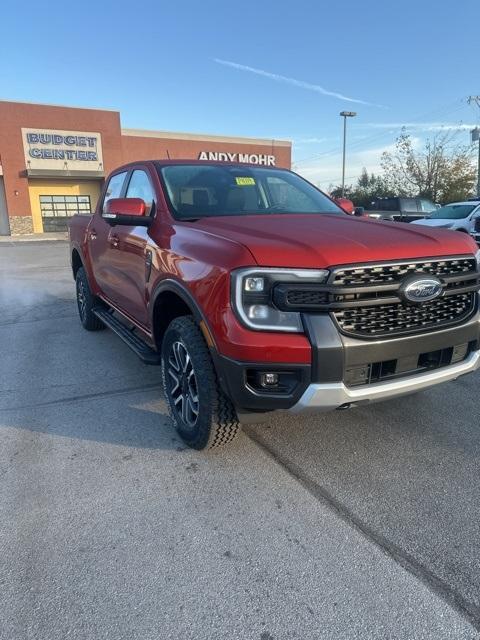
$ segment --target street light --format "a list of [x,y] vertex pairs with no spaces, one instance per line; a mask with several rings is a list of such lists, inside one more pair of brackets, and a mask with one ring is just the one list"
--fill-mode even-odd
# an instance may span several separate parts
[[344,196],[345,186],[345,168],[346,146],[346,123],[348,117],[354,117],[358,114],[356,112],[342,111],[339,115],[344,118],[343,144],[343,152],[342,175],[342,197]]

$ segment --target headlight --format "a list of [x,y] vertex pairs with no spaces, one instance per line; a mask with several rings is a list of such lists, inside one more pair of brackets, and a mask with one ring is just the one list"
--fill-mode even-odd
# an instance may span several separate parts
[[246,268],[232,272],[232,305],[240,320],[248,327],[256,330],[271,331],[293,332],[302,333],[303,329],[300,312],[284,311],[277,308],[273,301],[273,291],[276,286],[283,283],[310,284],[319,284],[325,282],[329,274],[327,270],[292,269],[256,268]]
[[475,255],[476,260],[477,264],[477,270],[480,271],[480,248]]

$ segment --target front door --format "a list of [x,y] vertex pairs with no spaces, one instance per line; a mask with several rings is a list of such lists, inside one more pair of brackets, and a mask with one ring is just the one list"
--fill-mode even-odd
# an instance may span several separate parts
[[120,306],[120,292],[123,285],[123,268],[121,256],[118,250],[117,231],[119,227],[111,225],[101,216],[109,199],[121,197],[124,193],[127,171],[112,175],[108,183],[103,200],[98,206],[88,230],[89,235],[87,239],[92,259],[91,263],[95,281],[102,294],[116,306]]
[[[121,273],[122,284],[118,292],[118,305],[139,322],[144,325],[148,325],[146,266],[146,250],[148,239],[148,228],[141,226],[128,226],[118,225],[113,228],[111,236],[114,240],[110,255],[112,262]],[[131,173],[125,195],[126,198],[140,198],[144,200],[147,210],[147,215],[155,215],[155,197],[147,169],[138,168]]]

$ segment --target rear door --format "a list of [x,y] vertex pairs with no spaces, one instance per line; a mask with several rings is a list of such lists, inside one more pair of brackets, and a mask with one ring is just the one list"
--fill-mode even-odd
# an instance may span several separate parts
[[[117,277],[121,278],[121,285],[118,289],[116,300],[120,308],[142,325],[147,326],[148,322],[146,277],[147,269],[147,257],[148,227],[142,226],[127,226],[119,225],[114,227],[110,237],[111,243],[111,249],[110,258]],[[124,198],[142,198],[147,206],[147,215],[155,216],[156,198],[148,168],[140,164],[127,176]]]
[[116,227],[111,226],[102,216],[109,199],[121,197],[125,192],[127,181],[128,171],[124,170],[110,176],[103,196],[99,201],[96,212],[89,227],[87,240],[91,257],[91,266],[96,283],[103,295],[114,304],[118,305],[122,283],[122,272],[115,239]]

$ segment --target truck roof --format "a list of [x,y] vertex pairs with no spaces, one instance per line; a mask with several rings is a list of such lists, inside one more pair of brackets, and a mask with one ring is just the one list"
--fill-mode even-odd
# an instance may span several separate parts
[[145,160],[139,159],[114,168],[114,172],[116,173],[126,168],[137,165],[153,163],[160,166],[181,165],[195,165],[218,166],[223,166],[250,167],[261,169],[272,169],[284,171],[290,171],[283,167],[271,166],[267,166],[254,163],[249,163],[229,161],[202,160],[194,159],[151,159]]

